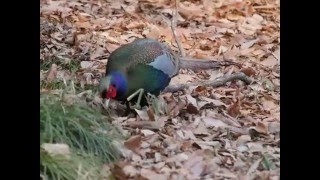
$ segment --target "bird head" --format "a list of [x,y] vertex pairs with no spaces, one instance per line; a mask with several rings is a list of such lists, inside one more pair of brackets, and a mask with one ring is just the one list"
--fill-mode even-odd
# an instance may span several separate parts
[[100,85],[99,90],[100,96],[104,99],[110,99],[115,98],[117,94],[117,90],[114,83],[112,83],[111,78],[111,76],[105,76],[107,77],[103,77],[100,81]]

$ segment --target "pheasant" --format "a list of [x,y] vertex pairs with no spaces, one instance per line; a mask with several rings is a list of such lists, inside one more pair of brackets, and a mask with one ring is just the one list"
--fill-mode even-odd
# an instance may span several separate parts
[[217,68],[221,66],[231,65],[235,65],[236,63],[228,61],[203,61],[190,58],[177,56],[168,46],[156,40],[147,38],[143,38],[141,39],[137,39],[130,43],[122,46],[117,49],[110,54],[106,68],[106,76],[101,79],[99,90],[100,94],[103,99],[113,99],[121,101],[126,101],[128,106],[129,101],[136,101],[135,108],[141,108],[141,105],[146,105],[147,103],[145,96],[148,92],[154,96],[158,96],[162,90],[164,90],[169,84],[172,78],[178,74],[180,68],[194,69],[210,69]]
[[155,40],[147,38],[142,39],[137,39],[130,43],[122,46],[117,49],[110,54],[106,68],[106,76],[102,78],[101,77],[99,90],[100,94],[103,99],[112,99],[129,102],[132,101],[136,101],[135,108],[141,108],[141,105],[146,105],[147,102],[145,96],[148,93],[157,96],[168,86],[172,78],[178,74],[180,67],[180,59],[172,51],[168,46]]

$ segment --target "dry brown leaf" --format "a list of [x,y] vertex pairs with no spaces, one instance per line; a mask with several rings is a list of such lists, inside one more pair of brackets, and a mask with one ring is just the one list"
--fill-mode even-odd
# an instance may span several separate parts
[[255,127],[252,127],[252,129],[253,129],[260,133],[264,134],[268,134],[268,126],[263,123],[259,121],[257,122]]
[[141,29],[145,27],[145,24],[142,22],[132,21],[134,22],[130,22],[127,26],[126,24],[125,27],[127,29]]
[[226,104],[221,101],[222,100],[213,99],[202,96],[201,95],[200,99],[206,101],[210,103],[214,103],[212,104],[217,107],[224,106],[226,107]]
[[185,162],[184,162],[183,166],[184,168],[189,170],[190,171],[191,171],[195,178],[196,177],[200,177],[201,173],[204,171],[205,165],[203,161],[203,157],[201,156],[194,156],[190,158]]
[[148,25],[150,30],[149,31],[146,35],[147,38],[157,39],[159,38],[161,33],[160,34],[160,29],[156,26],[152,24],[150,24]]
[[[197,127],[193,130],[194,134],[199,135],[209,135],[210,133],[209,134],[208,130],[203,122],[201,121]],[[199,119],[200,121],[200,118]]]
[[248,76],[251,77],[251,76],[255,76],[256,74],[255,70],[253,68],[249,67],[245,68],[244,68],[240,70],[242,72]]
[[278,64],[278,60],[272,55],[271,54],[268,58],[260,62],[260,64],[264,65],[265,66],[273,68],[272,67]]
[[149,120],[149,116],[147,111],[143,110],[141,110],[135,109],[135,110],[140,118],[140,119],[145,121]]
[[180,2],[178,11],[180,15],[184,18],[189,20],[190,19],[198,17],[202,17],[204,15],[203,13],[202,6],[197,6],[192,3],[188,3],[188,5],[185,5],[185,3],[181,3]]
[[251,137],[248,135],[241,135],[241,137],[240,135],[236,141],[238,147],[239,146],[244,144],[250,141],[251,141]]
[[56,64],[52,64],[49,71],[47,75],[47,78],[46,78],[48,82],[50,82],[57,78],[57,65]]
[[49,1],[46,6],[41,6],[40,11],[43,13],[50,14],[56,11],[64,13],[68,13],[72,11],[72,9],[68,7],[65,7],[66,1]]
[[257,160],[251,165],[251,166],[247,172],[247,174],[246,175],[250,177],[251,177],[250,180],[254,175],[254,173],[257,169],[259,165],[262,160],[262,158]]
[[250,40],[249,40],[241,44],[241,49],[247,49],[254,45],[259,39],[257,38],[258,39]]
[[135,135],[137,136],[133,136],[129,138],[126,142],[124,142],[125,147],[126,147],[131,150],[135,152],[140,148],[142,141],[142,137],[139,135]]
[[237,56],[241,53],[240,52],[239,48],[236,47],[235,46],[232,50],[228,51],[227,52],[223,54],[224,59],[227,60],[231,60],[235,61],[237,60]]
[[270,100],[265,100],[267,101],[263,101],[262,104],[264,110],[269,112],[270,111],[276,109],[278,107],[274,102]]
[[89,69],[93,68],[94,69],[98,67],[99,65],[94,61],[81,61],[80,66],[81,68],[85,69]]
[[188,74],[179,74],[171,79],[170,84],[174,85],[177,84],[182,84],[186,83],[191,82],[194,80],[194,77]]
[[116,50],[116,49],[120,47],[118,44],[107,43],[106,46],[107,51],[110,53],[111,53]]
[[123,170],[123,167],[121,167],[121,165],[123,166],[121,161],[119,163],[115,164],[115,165],[111,170],[113,178],[114,177],[117,179],[125,179],[127,178],[126,175]]
[[141,169],[140,173],[142,177],[143,177],[149,180],[155,180],[153,179],[160,180],[167,180],[167,179],[166,175],[162,174],[159,174],[154,171],[147,169]]
[[243,33],[247,35],[254,35],[258,29],[259,30],[262,29],[262,24],[264,20],[263,17],[257,14],[255,14],[251,17],[248,17],[243,23],[239,25],[238,29]]
[[199,112],[198,108],[193,105],[194,104],[189,103],[187,106],[187,112],[191,114],[199,114]]
[[142,130],[141,131],[144,136],[149,136],[154,134],[155,132],[147,129],[144,129]]
[[139,175],[139,171],[133,166],[131,165],[127,165],[122,168],[124,173],[130,177],[133,177],[137,175],[138,173]]
[[167,159],[166,158],[166,162],[180,162],[185,161],[189,159],[189,156],[185,153],[181,153],[177,154]]
[[97,60],[95,59],[101,56],[104,56],[106,54],[105,49],[105,48],[98,46],[97,46],[95,50],[90,54],[90,60]]
[[272,53],[276,59],[280,62],[280,48],[278,49]]
[[216,127],[225,127],[228,125],[221,121],[221,120],[209,117],[203,117],[202,119],[205,124],[205,126],[209,128]]
[[198,138],[196,138],[191,130],[183,130],[185,140],[186,139],[196,140]]
[[161,154],[156,152],[154,155],[155,162],[159,162],[163,159],[161,159]]
[[85,22],[76,22],[74,25],[80,29],[80,28],[87,29],[92,29],[93,27],[91,23],[87,21]]
[[237,101],[228,107],[227,111],[229,115],[233,117],[238,117],[236,116],[240,115],[241,111],[240,113],[240,100],[237,100]]
[[268,124],[268,131],[271,133],[276,134],[274,133],[279,133],[280,131],[280,123],[278,122],[272,122]]
[[131,127],[132,128],[141,128],[153,130],[157,130],[161,129],[164,125],[165,124],[164,119],[159,118],[161,119],[154,121],[139,121],[127,122],[127,125]]

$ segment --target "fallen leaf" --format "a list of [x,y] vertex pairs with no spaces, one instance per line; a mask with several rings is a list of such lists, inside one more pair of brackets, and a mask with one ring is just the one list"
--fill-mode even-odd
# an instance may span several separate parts
[[208,135],[211,133],[209,133],[207,128],[203,122],[201,121],[197,127],[193,130],[194,134],[199,135]]
[[246,174],[247,176],[251,177],[255,174],[254,173],[257,169],[259,165],[262,160],[262,158],[257,160],[251,165],[251,166],[248,170]]
[[268,125],[268,131],[271,133],[276,134],[274,133],[279,133],[280,131],[280,123],[276,122],[270,122]]
[[280,48],[279,48],[272,53],[272,54],[278,61],[279,63],[280,61]]
[[186,169],[190,170],[195,177],[200,177],[201,173],[204,171],[205,165],[203,161],[203,157],[201,156],[197,156],[189,158],[185,163],[184,161],[183,167]]
[[70,155],[70,150],[68,145],[66,144],[55,144],[45,143],[41,145],[41,149],[42,148],[51,155],[53,156],[58,155],[63,155],[65,156]]
[[149,29],[149,33],[146,34],[147,39],[148,38],[157,39],[160,37],[160,30],[157,26],[150,24],[148,25],[150,30]]
[[240,102],[238,99],[236,102],[230,105],[227,109],[228,114],[233,117],[238,117],[236,116],[240,115],[241,111],[240,113]]
[[57,78],[57,65],[56,64],[52,64],[49,71],[47,75],[47,80],[48,82],[52,82],[53,80]]
[[272,55],[271,54],[268,58],[260,62],[260,64],[264,65],[265,66],[273,68],[272,67],[278,64],[278,60]]
[[189,159],[189,156],[185,153],[181,153],[177,154],[167,159],[166,158],[166,162],[180,162],[185,161]]
[[247,41],[241,44],[241,48],[239,49],[247,49],[254,45],[259,39],[258,38],[256,39]]
[[184,3],[180,3],[179,6],[179,7],[178,11],[181,16],[186,19],[190,19],[198,17],[202,17],[204,14],[202,13],[203,11],[201,7],[199,6],[197,6],[192,3],[188,3],[189,6],[185,5]]
[[238,147],[239,146],[245,144],[250,141],[251,141],[251,137],[248,135],[242,135],[238,137],[236,141]]
[[214,127],[225,127],[228,125],[226,124],[220,120],[209,117],[203,117],[202,119],[205,124],[205,126],[209,128]]
[[222,100],[213,99],[202,96],[201,95],[200,99],[208,102],[213,103],[213,105],[217,107],[224,106],[226,107],[226,104],[221,101]]
[[122,169],[124,173],[130,177],[133,177],[137,175],[138,173],[139,175],[139,171],[133,166],[131,165],[127,165],[122,168]]
[[99,46],[97,46],[95,50],[90,54],[90,60],[95,60],[100,57],[105,55],[106,54],[105,50],[106,49]]
[[164,125],[165,124],[164,120],[159,120],[155,121],[139,121],[127,122],[127,125],[132,128],[141,128],[153,130],[157,130],[161,129]]
[[136,110],[134,111],[136,111],[138,115],[141,119],[142,120],[146,121],[149,120],[149,116],[147,111],[143,110],[134,109]]
[[149,136],[154,134],[154,132],[150,130],[146,129],[145,129],[141,130],[141,131],[144,136]]
[[85,22],[76,22],[74,25],[79,28],[88,29],[92,29],[93,28],[91,23],[87,21]]
[[165,174],[159,174],[154,171],[148,170],[150,169],[143,169],[145,168],[141,169],[140,174],[143,177],[149,180],[155,180],[153,179],[160,180],[167,180],[167,178]]
[[127,25],[125,25],[125,28],[129,30],[130,29],[141,29],[145,27],[145,24],[142,22],[134,21],[132,22]]
[[265,100],[267,101],[263,101],[262,104],[264,110],[266,111],[270,111],[276,109],[278,106],[272,101],[271,101]]
[[243,69],[239,70],[245,74],[250,77],[256,75],[256,73],[254,69],[250,67],[246,67],[248,68],[241,68]]
[[199,112],[197,108],[197,106],[196,108],[193,104],[189,103],[187,106],[187,112],[191,114],[198,114]]
[[142,142],[140,141],[142,141],[142,137],[140,135],[136,135],[131,137],[125,142],[124,143],[125,147],[126,147],[131,150],[135,152],[137,150],[140,148]]
[[96,62],[92,61],[81,61],[80,63],[80,67],[84,69],[89,69],[93,67]]
[[163,159],[161,159],[161,154],[157,152],[156,152],[154,156],[155,158],[155,162],[159,162]]
[[192,96],[188,94],[189,95],[186,95],[188,102],[192,104],[193,106],[197,107],[197,103],[196,99],[192,97]]

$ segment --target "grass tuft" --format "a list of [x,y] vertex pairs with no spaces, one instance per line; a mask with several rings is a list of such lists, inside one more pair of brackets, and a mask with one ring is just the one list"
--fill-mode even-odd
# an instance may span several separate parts
[[[118,159],[120,155],[118,150],[113,141],[119,140],[121,137],[112,126],[108,123],[108,119],[99,112],[88,105],[85,100],[82,100],[74,94],[68,94],[66,90],[63,95],[57,95],[41,94],[40,99],[40,143],[58,144],[67,144],[70,148],[71,154],[69,158],[62,156],[51,156],[48,152],[41,148],[41,158],[40,165],[41,169],[40,173],[44,177],[49,177],[49,179],[93,179],[90,177],[99,177],[97,174],[101,169],[103,163],[111,163]],[[68,97],[76,98],[76,101],[72,101],[68,100]],[[81,178],[82,175],[87,177],[85,178]]]

